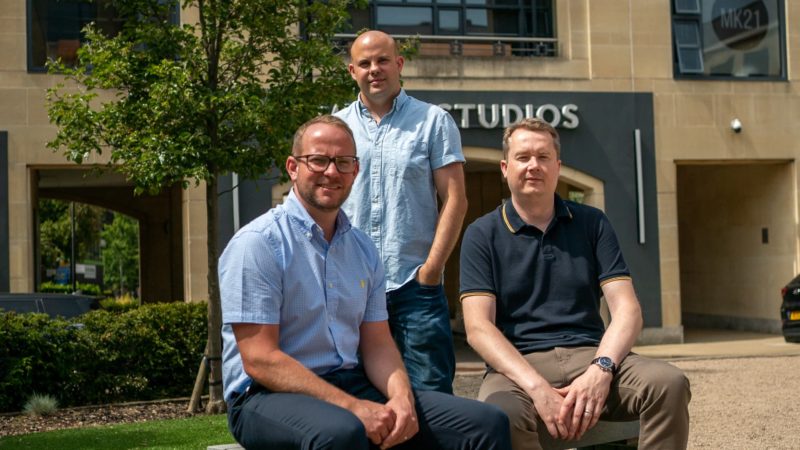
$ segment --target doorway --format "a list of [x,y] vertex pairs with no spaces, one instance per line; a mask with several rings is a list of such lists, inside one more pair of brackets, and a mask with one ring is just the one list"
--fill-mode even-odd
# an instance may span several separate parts
[[797,274],[796,217],[792,164],[788,161],[744,162],[715,161],[701,162],[677,162],[677,199],[682,322],[685,327],[726,329],[780,334],[779,308],[781,287]]

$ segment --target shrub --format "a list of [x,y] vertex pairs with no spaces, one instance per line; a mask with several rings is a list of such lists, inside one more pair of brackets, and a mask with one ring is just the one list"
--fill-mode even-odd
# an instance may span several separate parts
[[[58,284],[48,281],[40,284],[39,290],[37,291],[44,293],[58,293],[69,294],[73,292],[71,284]],[[101,291],[100,286],[94,284],[78,282],[76,285],[76,289],[85,295],[97,296],[101,295]]]
[[46,416],[55,413],[58,408],[58,401],[53,397],[49,395],[42,395],[34,393],[25,404],[23,410],[24,413],[30,416]]
[[0,313],[0,411],[18,411],[24,404],[24,393],[34,392],[52,395],[63,405],[68,406],[151,399],[189,395],[206,340],[206,305],[201,303],[190,304],[181,302],[144,305],[123,313],[96,310],[69,320],[51,319],[42,314]]
[[110,297],[102,299],[99,303],[102,309],[113,312],[125,312],[139,307],[139,300],[133,297],[128,293],[118,297]]

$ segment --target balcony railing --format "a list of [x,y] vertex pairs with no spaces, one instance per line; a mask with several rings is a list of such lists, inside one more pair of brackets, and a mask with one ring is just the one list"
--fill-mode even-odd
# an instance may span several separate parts
[[[419,56],[460,56],[501,57],[508,56],[531,57],[552,57],[557,56],[557,39],[542,37],[483,36],[452,35],[414,35],[392,34],[397,40],[416,39],[420,42]],[[343,49],[356,38],[357,34],[336,34],[335,37],[343,42]]]

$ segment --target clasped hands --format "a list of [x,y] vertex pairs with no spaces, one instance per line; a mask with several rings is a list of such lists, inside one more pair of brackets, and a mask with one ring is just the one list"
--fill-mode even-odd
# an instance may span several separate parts
[[560,388],[547,387],[538,389],[531,395],[536,411],[552,436],[559,439],[570,440],[581,438],[586,431],[596,425],[603,410],[609,391],[613,375],[603,371],[594,366],[590,366],[585,373],[574,380],[570,385]]
[[418,423],[413,401],[405,398],[395,398],[389,400],[386,404],[382,404],[366,400],[358,400],[351,410],[363,423],[369,440],[375,445],[379,445],[381,449],[386,449],[404,442],[410,439],[418,432]]

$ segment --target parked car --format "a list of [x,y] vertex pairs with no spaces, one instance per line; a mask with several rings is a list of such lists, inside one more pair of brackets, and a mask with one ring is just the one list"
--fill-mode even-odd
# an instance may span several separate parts
[[58,316],[66,318],[74,317],[87,312],[92,309],[97,309],[99,305],[97,298],[91,296],[81,295],[50,293],[0,293],[0,311],[14,311],[18,313],[25,313],[32,312],[45,313],[54,318]]
[[793,342],[800,343],[800,275],[799,275],[782,288],[781,293],[783,300],[781,307],[782,329],[786,342]]

